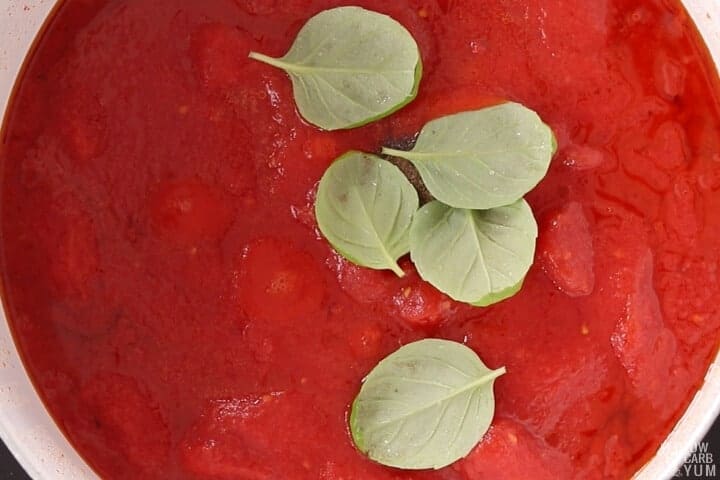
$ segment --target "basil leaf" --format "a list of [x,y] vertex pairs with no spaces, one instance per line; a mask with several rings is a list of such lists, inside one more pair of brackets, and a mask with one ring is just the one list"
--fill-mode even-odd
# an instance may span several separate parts
[[488,209],[510,204],[518,200],[537,185],[546,174],[557,146],[553,132],[535,112],[517,103],[506,103],[498,106],[448,116],[432,121],[425,126],[420,134],[413,150],[408,152],[385,148],[383,153],[404,158],[412,162],[418,170],[427,188],[435,198],[450,206],[471,209]]
[[498,292],[490,294],[485,297],[481,300],[477,302],[472,303],[473,306],[480,307],[486,307],[498,303],[511,297],[517,294],[522,289],[524,282],[524,276],[518,283],[513,286],[509,287]]
[[523,199],[514,204],[489,210],[477,211],[453,208],[436,201],[427,204],[415,214],[411,230],[411,255],[420,276],[453,299],[479,306],[486,306],[512,296],[520,290],[523,280],[533,262],[538,228],[530,207]]
[[422,73],[422,64],[419,49],[412,35],[399,23],[390,17],[358,7],[340,7],[321,12],[309,20],[299,33],[289,52],[279,60],[252,51],[250,57],[284,70],[289,74],[293,83],[295,99],[300,113],[308,122],[327,130],[347,129],[360,126],[389,115],[413,100],[417,94]]
[[427,339],[404,346],[380,362],[366,378],[359,394],[353,403],[350,418],[350,429],[356,446],[373,460],[387,466],[412,470],[442,468],[466,456],[487,432],[494,415],[493,381],[506,372],[504,368],[494,371],[488,369],[473,350],[459,343],[443,340]]
[[318,224],[322,233],[337,251],[349,260],[358,265],[375,269],[391,269],[400,277],[405,275],[397,263],[398,259],[409,252],[409,232],[413,215],[419,207],[419,199],[415,189],[397,167],[376,156],[353,151],[347,153],[334,162],[325,173],[319,184],[315,208]]

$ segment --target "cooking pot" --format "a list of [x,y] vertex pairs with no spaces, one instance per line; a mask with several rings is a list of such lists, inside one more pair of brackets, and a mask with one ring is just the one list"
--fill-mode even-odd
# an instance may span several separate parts
[[[25,371],[4,315],[0,311],[0,436],[33,479],[93,479],[97,477],[70,445],[45,409]],[[720,356],[710,367],[703,386],[697,393],[689,407],[655,456],[635,477],[639,480],[669,479],[676,473],[688,454],[701,440],[713,423],[720,411]],[[4,113],[23,61],[35,37],[54,6],[54,0],[2,0],[5,6],[0,7],[0,114]],[[717,65],[720,65],[720,0],[684,0],[684,4],[695,21]]]

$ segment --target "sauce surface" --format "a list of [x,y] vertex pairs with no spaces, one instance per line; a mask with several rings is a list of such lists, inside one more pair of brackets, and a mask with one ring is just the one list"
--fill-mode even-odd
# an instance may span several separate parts
[[[27,366],[50,411],[76,447],[103,478],[391,480],[616,479],[628,478],[654,453],[699,386],[720,339],[720,251],[720,109],[718,80],[694,26],[676,0],[355,0],[355,4],[393,16],[413,33],[423,53],[425,73],[418,100],[391,117],[357,130],[327,134],[305,124],[295,110],[290,83],[284,73],[245,58],[250,49],[277,56],[284,54],[305,21],[317,12],[345,2],[322,0],[65,0],[36,45],[19,85],[2,136],[2,269],[6,309]],[[487,105],[500,98],[521,102],[539,112],[558,134],[560,150],[545,181],[528,197],[541,225],[536,262],[519,295],[490,308],[480,309],[454,303],[420,280],[409,261],[403,261],[406,278],[354,267],[338,257],[317,233],[313,212],[314,186],[332,160],[349,149],[377,152],[382,145],[407,146],[426,120]],[[382,358],[407,343],[429,336],[465,342],[493,368],[507,366],[508,373],[496,383],[497,412],[493,428],[468,458],[437,472],[402,472],[372,464],[353,448],[345,417],[362,379]]]

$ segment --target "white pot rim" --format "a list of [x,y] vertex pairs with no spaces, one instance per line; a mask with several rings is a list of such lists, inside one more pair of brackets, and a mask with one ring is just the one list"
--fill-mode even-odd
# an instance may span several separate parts
[[[39,480],[57,479],[89,480],[98,478],[67,441],[48,414],[30,382],[12,338],[4,313],[0,311],[0,435],[10,450],[32,478]],[[720,413],[720,355],[708,369],[704,384],[695,396],[687,410],[656,455],[636,476],[636,480],[649,480],[668,479],[674,476],[692,449],[699,444]],[[0,120],[6,107],[16,77],[32,41],[55,4],[54,0],[6,0],[7,4],[0,19],[0,37],[3,47],[0,51]],[[683,0],[703,36],[717,65],[720,65],[720,0]]]

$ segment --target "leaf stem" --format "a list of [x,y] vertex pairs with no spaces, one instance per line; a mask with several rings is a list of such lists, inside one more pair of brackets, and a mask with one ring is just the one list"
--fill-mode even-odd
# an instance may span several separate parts
[[403,158],[412,161],[412,160],[429,159],[448,158],[467,157],[479,153],[485,154],[488,153],[499,153],[497,152],[470,152],[462,151],[448,152],[444,151],[430,152],[421,152],[413,150],[409,151],[396,150],[394,149],[384,147],[381,152],[386,155]]
[[405,158],[408,153],[410,153],[410,152],[393,149],[385,147],[383,147],[382,150],[382,154],[397,157]]
[[[355,68],[327,67],[319,65],[306,65],[284,61],[282,58],[275,58],[256,52],[252,52],[247,56],[254,60],[276,67],[289,73],[300,74],[340,73],[342,74],[357,75],[361,74],[374,75],[383,73],[371,68]],[[386,70],[384,73],[409,73],[409,70]]]
[[247,56],[250,58],[275,67],[284,70],[288,70],[289,65],[281,60],[276,58],[275,58],[253,51]]
[[506,374],[507,372],[506,367],[502,367],[493,371],[485,377],[483,378],[489,381],[494,380]]
[[400,267],[397,262],[393,262],[390,268],[399,278],[401,278],[405,277],[405,273]]

